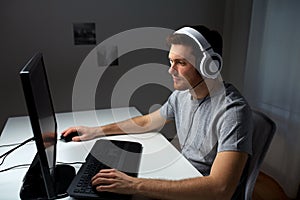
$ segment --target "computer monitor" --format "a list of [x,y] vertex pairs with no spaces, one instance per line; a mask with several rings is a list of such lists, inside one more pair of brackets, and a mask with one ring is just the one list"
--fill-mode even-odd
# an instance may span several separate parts
[[[20,192],[20,197],[25,199],[30,198],[45,198],[52,199],[57,198],[62,195],[66,191],[61,191],[67,189],[68,185],[62,186],[66,188],[61,188],[62,184],[60,180],[60,175],[62,167],[58,168],[56,165],[56,160],[57,128],[57,124],[48,82],[42,53],[36,53],[20,71],[21,80],[31,125],[37,149],[37,153],[27,173],[24,178],[24,182]],[[67,170],[66,174],[71,173],[76,174],[73,168],[69,166],[64,166],[62,170]]]

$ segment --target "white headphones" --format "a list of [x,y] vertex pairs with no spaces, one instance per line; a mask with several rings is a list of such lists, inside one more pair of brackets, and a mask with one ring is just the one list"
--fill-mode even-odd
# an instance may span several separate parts
[[222,58],[219,54],[214,52],[211,46],[200,32],[190,27],[184,27],[174,32],[174,34],[183,34],[188,36],[194,40],[198,45],[199,46],[202,53],[203,53],[203,57],[200,63],[199,69],[201,74],[207,78],[216,79],[221,70],[223,62]]

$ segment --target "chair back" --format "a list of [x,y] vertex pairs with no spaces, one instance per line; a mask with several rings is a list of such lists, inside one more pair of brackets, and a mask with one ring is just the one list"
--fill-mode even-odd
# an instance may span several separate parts
[[248,200],[252,199],[252,196],[257,177],[258,176],[261,165],[267,152],[273,137],[276,130],[276,125],[269,117],[262,113],[258,111],[252,111],[253,125],[252,147],[253,146],[252,152],[253,150],[250,160],[248,172],[249,172],[246,184],[245,193],[245,199]]

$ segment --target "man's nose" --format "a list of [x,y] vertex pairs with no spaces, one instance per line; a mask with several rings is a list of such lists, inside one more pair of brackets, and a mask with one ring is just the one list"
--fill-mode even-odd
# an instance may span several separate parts
[[176,71],[174,63],[172,65],[172,62],[168,71],[169,74],[173,75],[177,73],[177,69]]

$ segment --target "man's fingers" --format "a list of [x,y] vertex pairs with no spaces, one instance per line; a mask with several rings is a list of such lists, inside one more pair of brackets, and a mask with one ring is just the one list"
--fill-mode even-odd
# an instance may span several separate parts
[[81,140],[81,136],[76,136],[72,138],[72,141],[76,142],[80,142]]
[[115,172],[117,171],[114,169],[101,169],[103,170],[99,170],[101,171],[95,175],[92,179],[92,181],[98,178],[115,178],[116,176]]
[[69,128],[65,130],[61,133],[63,136],[66,136],[73,132],[77,132],[77,128],[76,127],[73,127]]
[[107,178],[97,178],[96,180],[95,178],[92,182],[93,187],[94,186],[105,185],[110,185],[114,183],[115,183],[115,179]]
[[103,191],[108,192],[114,192],[114,188],[116,187],[116,184],[111,184],[107,185],[100,185],[96,187],[96,190],[101,192],[105,192]]

